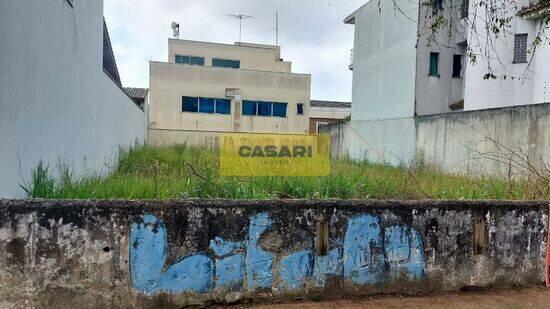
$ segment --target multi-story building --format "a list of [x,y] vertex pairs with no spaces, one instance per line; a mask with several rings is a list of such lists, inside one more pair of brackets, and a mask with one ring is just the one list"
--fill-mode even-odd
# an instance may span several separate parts
[[521,0],[512,7],[512,1],[503,0],[493,5],[510,6],[508,11],[516,11],[508,25],[497,34],[489,34],[489,39],[485,28],[491,15],[485,14],[479,0],[438,0],[432,1],[384,0],[380,2],[370,1],[345,19],[345,23],[355,24],[355,41],[351,68],[353,72],[353,120],[370,120],[402,118],[443,113],[461,110],[473,110],[548,102],[550,98],[550,47],[547,43],[539,45],[536,53],[530,55],[529,50],[538,35],[546,27],[541,18],[548,15],[548,6]]
[[303,134],[308,132],[309,126],[311,75],[291,73],[291,62],[281,60],[281,51],[279,46],[242,43],[237,43],[233,45],[174,39],[169,39],[169,62],[150,62],[149,125],[151,144],[165,144],[191,142],[187,137],[200,135],[213,136],[221,132],[280,133]]
[[351,116],[351,103],[349,102],[327,101],[311,100],[310,116],[309,125],[309,134],[318,134],[321,126],[333,124],[337,123]]

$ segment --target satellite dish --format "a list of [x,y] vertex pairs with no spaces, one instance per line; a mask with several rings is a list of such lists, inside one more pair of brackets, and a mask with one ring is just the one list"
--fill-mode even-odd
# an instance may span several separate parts
[[178,23],[174,22],[172,22],[171,27],[173,31],[173,35],[175,38],[179,38],[180,30],[180,25]]

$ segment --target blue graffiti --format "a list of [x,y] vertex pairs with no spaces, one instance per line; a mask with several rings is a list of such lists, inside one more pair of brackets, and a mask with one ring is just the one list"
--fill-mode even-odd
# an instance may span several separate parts
[[187,291],[203,293],[209,291],[212,285],[213,279],[213,267],[211,259],[206,256],[202,255],[189,256],[174,264],[164,271],[167,255],[167,236],[166,229],[162,221],[151,215],[147,215],[140,224],[132,224],[131,230],[130,261],[130,269],[132,282],[132,286],[137,289],[147,293],[154,293],[160,290],[175,292]]
[[272,274],[274,256],[273,254],[263,250],[259,246],[260,239],[262,235],[273,223],[266,212],[251,217],[249,229],[249,241],[246,259],[247,271],[247,279],[248,289],[251,290],[263,289],[272,287],[273,277],[273,272]]
[[172,265],[166,265],[168,244],[166,227],[163,222],[153,215],[144,216],[142,222],[132,224],[131,230],[130,263],[131,281],[134,288],[145,293],[153,294],[162,291],[175,293],[184,292],[207,293],[213,291],[241,291],[245,288],[250,291],[275,288],[273,271],[277,268],[278,274],[277,289],[290,291],[310,287],[325,287],[328,277],[342,277],[354,284],[363,285],[382,283],[404,276],[411,280],[424,278],[424,254],[422,241],[419,233],[413,228],[398,226],[382,227],[380,217],[371,215],[360,215],[349,220],[343,243],[341,239],[333,239],[336,244],[329,250],[327,255],[319,256],[308,250],[299,251],[283,257],[275,268],[275,254],[261,248],[262,236],[269,231],[274,223],[269,217],[268,213],[261,213],[250,217],[249,233],[246,241],[230,241],[217,237],[210,241],[209,249],[212,256],[198,253],[186,257]]

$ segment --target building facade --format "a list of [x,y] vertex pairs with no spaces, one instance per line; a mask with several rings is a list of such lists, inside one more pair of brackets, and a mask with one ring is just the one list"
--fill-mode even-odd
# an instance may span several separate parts
[[[546,27],[541,21],[541,17],[549,15],[547,6],[522,0],[513,5],[507,0],[500,0],[496,5],[505,6],[511,11],[515,11],[508,27],[486,39],[486,28],[490,14],[485,14],[479,0],[392,1],[384,0],[379,3],[372,0],[345,19],[346,23],[355,25],[355,37],[353,62],[350,67],[353,71],[353,106],[352,119],[360,121],[401,118],[437,114],[465,110],[473,110],[542,103],[550,101],[550,47],[547,41],[539,45],[535,54],[530,52],[538,33],[544,38],[550,35],[541,31]],[[446,20],[434,32],[432,27],[442,20]]]
[[222,132],[274,133],[306,134],[309,128],[311,75],[291,73],[291,63],[281,59],[280,47],[276,46],[245,43],[237,43],[233,45],[183,40],[169,39],[169,62],[150,62],[149,129],[153,145],[157,139],[164,139],[163,144],[180,143],[181,139],[173,139],[165,136],[197,134],[211,135]]
[[69,167],[74,177],[85,175],[101,175],[116,167],[119,148],[146,142],[146,116],[121,88],[120,79],[103,16],[103,0],[71,1],[67,0],[37,1],[22,0],[17,1],[0,1],[0,73],[0,186],[0,198],[23,197],[27,195],[21,186],[29,187],[33,171],[41,160],[53,175],[58,171],[59,164]]
[[310,110],[309,131],[310,134],[319,134],[319,127],[326,125],[335,124],[348,118],[351,114],[351,102],[324,101],[316,100],[311,100],[310,104],[311,106]]

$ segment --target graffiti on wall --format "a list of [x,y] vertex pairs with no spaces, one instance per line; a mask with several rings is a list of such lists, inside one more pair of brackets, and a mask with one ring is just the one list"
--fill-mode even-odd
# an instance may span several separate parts
[[290,291],[308,287],[324,287],[329,277],[342,277],[345,281],[358,285],[364,285],[384,283],[403,276],[411,280],[424,278],[424,253],[421,237],[415,229],[402,226],[383,227],[379,216],[366,214],[354,217],[349,220],[343,241],[337,241],[340,245],[329,249],[326,255],[318,255],[310,248],[280,257],[262,248],[260,244],[262,235],[271,228],[274,223],[267,212],[251,216],[247,238],[237,242],[217,237],[211,240],[208,253],[197,253],[185,257],[172,265],[166,265],[168,248],[167,231],[164,222],[153,215],[145,215],[141,223],[131,224],[130,269],[132,287],[145,293],[151,294],[163,291],[175,293],[189,292],[194,293],[206,293],[220,291],[253,291],[273,289]]

